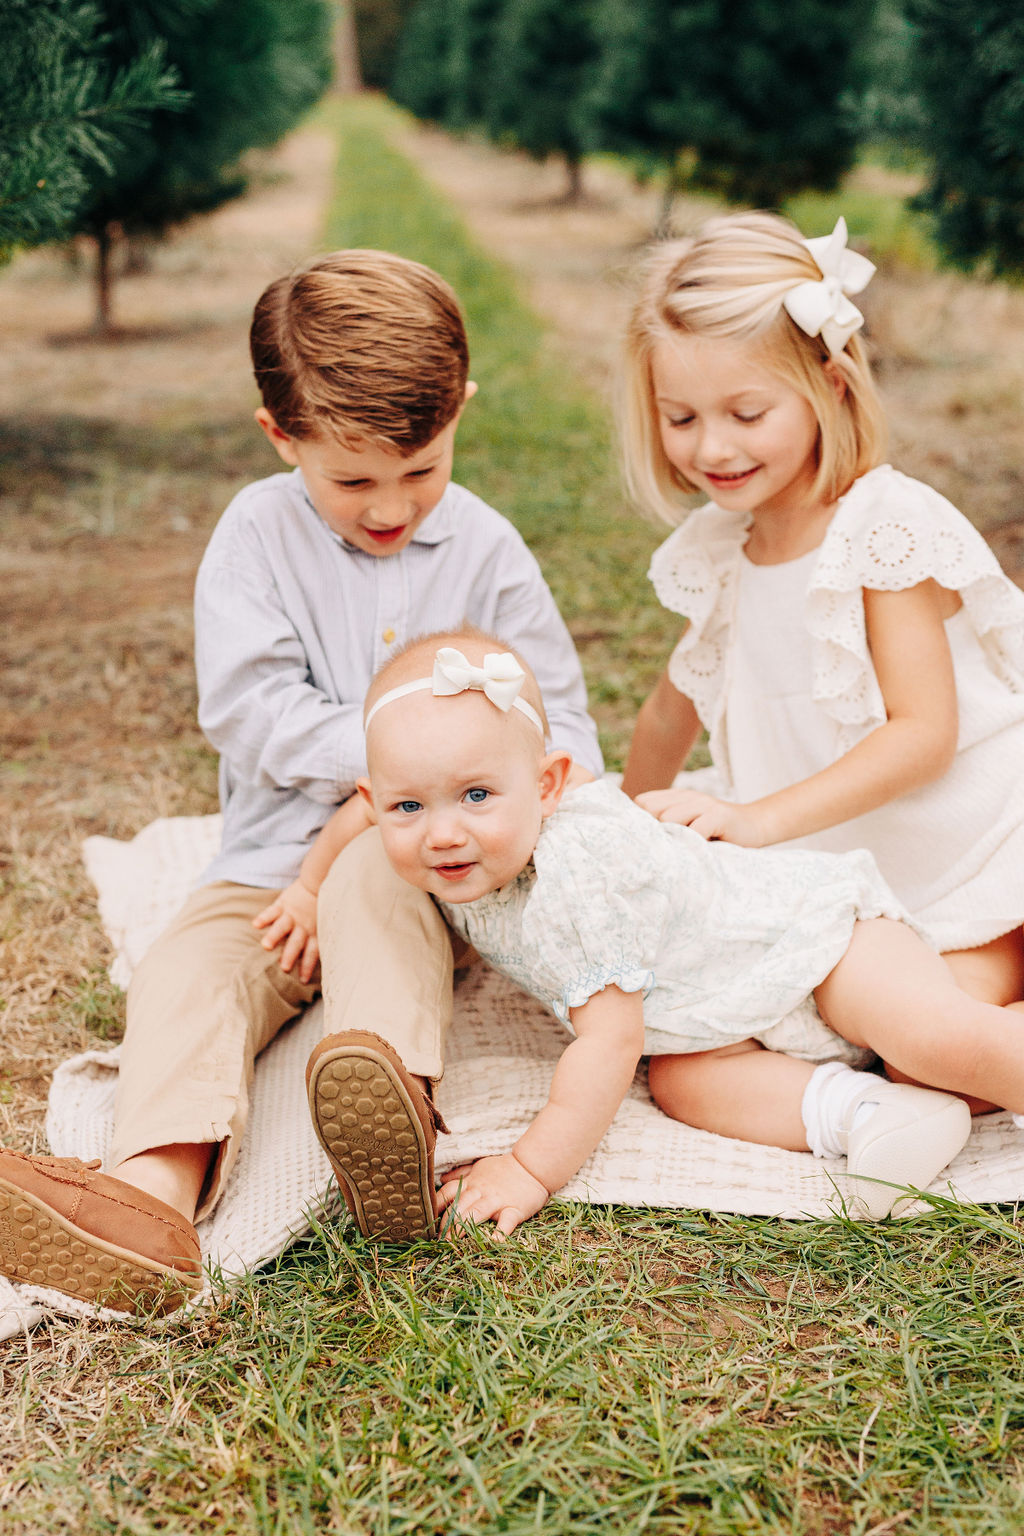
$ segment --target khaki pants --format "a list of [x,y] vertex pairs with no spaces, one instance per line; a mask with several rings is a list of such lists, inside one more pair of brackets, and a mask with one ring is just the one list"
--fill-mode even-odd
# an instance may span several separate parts
[[[110,1164],[168,1144],[219,1143],[219,1151],[196,1217],[207,1214],[221,1193],[245,1128],[255,1059],[285,1024],[318,995],[319,981],[304,985],[280,969],[279,951],[265,951],[251,920],[272,898],[268,890],[221,882],[198,889],[143,958],[129,986]],[[444,1042],[452,1011],[452,941],[442,917],[430,898],[399,879],[388,864],[375,828],[357,838],[335,862],[321,891],[318,924],[325,1005],[325,1033],[354,1028],[372,1030],[393,1044],[409,1070],[436,1080],[442,1075]]]

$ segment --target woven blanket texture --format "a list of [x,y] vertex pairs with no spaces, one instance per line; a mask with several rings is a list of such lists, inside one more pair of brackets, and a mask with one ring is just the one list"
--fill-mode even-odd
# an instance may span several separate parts
[[[653,1105],[642,1068],[603,1143],[559,1197],[571,1200],[817,1219],[835,1214],[846,1195],[845,1164],[718,1137],[670,1121]],[[224,1198],[199,1230],[205,1262],[227,1282],[276,1256],[309,1227],[309,1216],[331,1219],[343,1211],[309,1118],[304,1085],[304,1063],[322,1032],[322,1007],[317,1002],[275,1040],[258,1060],[248,1128]],[[452,1134],[439,1137],[435,1161],[439,1169],[507,1149],[546,1100],[551,1073],[568,1037],[544,1007],[482,963],[469,971],[458,987],[447,1065],[437,1098]],[[157,820],[128,842],[93,836],[84,842],[85,863],[97,890],[101,919],[116,951],[111,976],[124,987],[140,957],[176,911],[219,844],[220,818],[213,816]],[[51,1089],[46,1129],[55,1155],[105,1158],[110,1140],[118,1054],[117,1047],[80,1054],[57,1069]],[[1024,1136],[1004,1113],[980,1118],[965,1149],[932,1189],[973,1202],[1010,1202],[1024,1196]],[[0,1278],[0,1338],[33,1323],[43,1308],[94,1316],[97,1310],[36,1286],[13,1286]]]

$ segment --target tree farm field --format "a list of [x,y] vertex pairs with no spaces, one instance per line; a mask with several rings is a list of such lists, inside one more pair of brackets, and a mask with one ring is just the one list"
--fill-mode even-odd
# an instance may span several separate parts
[[[505,1532],[1012,1533],[1024,1523],[1023,1251],[1014,1210],[941,1208],[925,1220],[874,1227],[553,1204],[514,1240],[375,1250],[342,1230],[319,1233],[191,1322],[109,1326],[54,1319],[0,1349],[0,1528],[14,1536],[45,1532]],[[47,1081],[64,1056],[120,1037],[124,1000],[105,978],[109,952],[78,850],[89,833],[129,838],[155,817],[216,809],[216,763],[195,725],[190,599],[195,568],[215,521],[237,487],[277,467],[255,425],[245,334],[253,301],[270,278],[317,247],[386,245],[440,267],[465,298],[479,394],[461,424],[456,474],[515,519],[537,553],[580,647],[609,765],[620,765],[635,712],[674,643],[676,622],[657,608],[643,575],[661,531],[627,512],[617,482],[607,400],[630,271],[657,216],[659,194],[608,161],[586,165],[583,203],[560,204],[561,170],[422,128],[373,98],[333,104],[259,166],[254,193],[156,248],[150,269],[118,285],[119,341],[92,341],[87,275],[61,252],[25,254],[0,276],[0,502],[3,596],[0,1140],[23,1150],[43,1149]],[[935,271],[919,227],[899,214],[899,180],[864,166],[843,197],[800,207],[806,234],[825,233],[842,207],[881,269],[864,302],[891,418],[893,462],[940,488],[975,519],[1016,579],[1024,581],[1024,291]],[[681,229],[712,206],[680,198]]]

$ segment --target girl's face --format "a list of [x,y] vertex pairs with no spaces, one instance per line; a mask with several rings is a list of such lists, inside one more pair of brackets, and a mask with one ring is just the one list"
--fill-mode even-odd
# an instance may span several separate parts
[[726,509],[752,513],[816,511],[811,491],[817,468],[818,421],[807,398],[769,369],[762,350],[751,344],[693,336],[681,336],[658,344],[652,355],[652,380],[663,448],[670,463],[691,483]]

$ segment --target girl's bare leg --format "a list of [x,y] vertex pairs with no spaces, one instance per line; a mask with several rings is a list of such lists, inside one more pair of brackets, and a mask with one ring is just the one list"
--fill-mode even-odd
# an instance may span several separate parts
[[972,949],[946,952],[942,957],[952,972],[957,986],[976,999],[1003,1006],[1021,1002],[1024,998],[1024,930],[1018,928],[986,944]]
[[797,1151],[809,1150],[801,1112],[802,1097],[816,1065],[763,1048],[758,1042],[749,1040],[715,1050],[683,1055],[652,1056],[649,1066],[649,1087],[657,1105],[670,1117],[699,1129],[740,1140]]
[[847,954],[814,992],[820,1013],[830,1027],[849,1041],[871,1048],[907,1079],[1024,1113],[1024,1018],[1020,1011],[971,997],[956,984],[952,969],[905,925],[884,919],[857,923]]
[[[1019,928],[975,949],[946,952],[942,957],[962,991],[979,1000],[1024,1011],[1024,946],[1024,932]],[[982,1114],[1002,1106],[962,1094],[974,1115]],[[886,1074],[893,1082],[913,1082],[912,1078],[886,1061]]]

